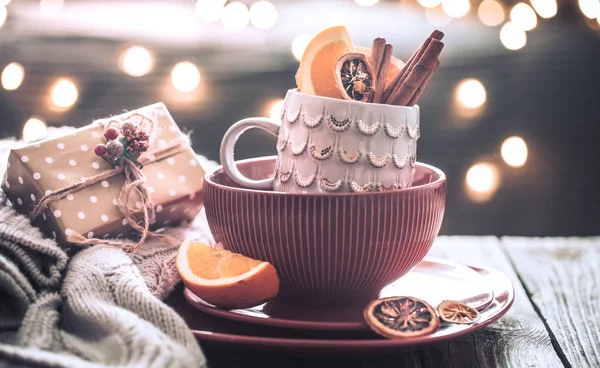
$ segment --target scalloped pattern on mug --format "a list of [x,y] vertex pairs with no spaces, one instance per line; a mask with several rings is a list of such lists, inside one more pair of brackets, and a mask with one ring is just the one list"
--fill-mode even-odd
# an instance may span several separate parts
[[298,156],[304,153],[307,147],[307,142],[299,143],[301,144],[296,144],[292,141],[290,141],[290,149],[291,153],[295,156]]
[[393,125],[389,123],[385,123],[384,126],[384,131],[387,136],[393,139],[396,139],[401,137],[404,133],[405,129],[405,125],[399,125],[398,127],[394,127]]
[[361,133],[367,136],[372,136],[376,134],[381,128],[381,124],[379,121],[369,125],[361,119],[356,122],[356,126],[360,133]]
[[337,119],[332,115],[330,115],[327,120],[327,124],[332,131],[340,133],[346,131],[352,125],[352,121],[350,118],[346,118],[342,120],[341,121]]
[[312,143],[309,150],[312,157],[318,160],[325,160],[329,158],[333,153],[333,148],[334,147],[330,146],[320,149],[317,145],[313,144]]
[[362,154],[361,152],[357,150],[357,151],[352,153],[348,153],[343,149],[339,149],[338,151],[338,155],[341,161],[347,164],[353,164],[357,162],[358,161]]
[[417,158],[416,155],[411,155],[409,161],[411,168],[414,168],[416,166],[416,162]]
[[409,137],[409,138],[414,139],[418,138],[420,135],[420,129],[419,125],[416,125],[416,127],[412,129],[407,124],[406,129],[407,133]]
[[276,147],[278,152],[283,152],[286,147],[288,143],[288,141],[286,140],[281,140],[279,139]]
[[301,187],[306,188],[310,186],[315,182],[316,176],[315,174],[311,174],[307,176],[303,176],[299,171],[295,175],[295,181],[297,185]]
[[285,114],[287,110],[286,108],[282,108],[280,112],[280,120],[283,121],[285,116]]
[[352,192],[360,193],[363,192],[367,192],[371,191],[373,187],[373,183],[372,182],[368,182],[362,185],[358,184],[355,180],[351,180],[349,184],[349,186]]
[[404,169],[409,162],[411,161],[411,156],[413,155],[406,155],[402,157],[401,156],[397,154],[393,154],[392,159],[393,162],[396,167],[400,169]]
[[372,152],[368,152],[366,156],[368,161],[372,166],[376,168],[380,168],[385,167],[388,163],[390,158],[390,154],[386,154],[380,157],[378,157]]
[[333,192],[338,191],[341,187],[343,183],[341,179],[339,179],[335,181],[331,181],[324,177],[320,177],[319,184],[322,189],[329,192]]
[[290,109],[286,109],[285,115],[287,123],[291,124],[295,123],[300,115],[301,110],[299,108],[295,113],[290,111]]
[[386,187],[384,184],[380,183],[376,183],[375,186],[374,185],[376,191],[380,191],[383,192],[396,190],[400,188],[400,185],[393,183]]
[[304,126],[311,129],[318,127],[321,123],[323,119],[323,115],[317,115],[314,117],[310,117],[305,111],[302,115],[302,121]]
[[279,178],[281,183],[287,183],[290,179],[292,175],[292,172],[290,171],[285,171],[281,169],[279,169]]

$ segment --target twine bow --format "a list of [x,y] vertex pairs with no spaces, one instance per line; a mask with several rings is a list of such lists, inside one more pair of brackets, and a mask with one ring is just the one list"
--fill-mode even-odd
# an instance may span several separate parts
[[[141,169],[144,164],[152,161],[155,157],[190,143],[186,137],[171,142],[158,149],[147,152],[134,161],[128,156],[120,157],[113,169],[104,171],[97,175],[86,178],[80,182],[64,187],[43,196],[35,205],[29,217],[34,220],[40,216],[50,204],[65,197],[116,175],[123,174],[124,180],[117,198],[117,207],[132,228],[140,234],[140,240],[135,243],[124,240],[110,240],[94,238],[87,238],[73,230],[66,240],[75,244],[85,245],[106,244],[122,248],[127,252],[131,252],[144,243],[149,236],[172,245],[176,245],[177,241],[169,236],[150,231],[150,227],[156,216],[156,212],[148,191],[144,185],[147,180]],[[151,122],[147,131],[151,143],[155,137],[155,121],[136,112],[123,120],[124,122],[134,117],[141,117],[141,121]],[[133,211],[128,205],[132,195],[137,195],[142,207]],[[100,123],[106,128],[115,123],[120,124],[117,120],[111,120],[106,124]]]

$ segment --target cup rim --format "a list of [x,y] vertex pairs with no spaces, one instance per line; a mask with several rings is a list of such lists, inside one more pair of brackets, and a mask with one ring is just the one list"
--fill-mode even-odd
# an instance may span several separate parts
[[[421,162],[416,162],[416,166],[421,166],[434,172],[438,177],[432,182],[407,188],[399,189],[393,191],[379,192],[370,192],[318,193],[295,193],[281,192],[234,187],[218,183],[211,178],[220,170],[223,171],[223,165],[219,165],[206,172],[203,180],[211,185],[221,189],[241,192],[256,193],[283,196],[313,196],[317,197],[324,196],[330,197],[345,196],[387,195],[421,190],[436,186],[446,181],[447,178],[444,172],[438,168]],[[234,161],[237,165],[249,162],[257,162],[274,160],[278,159],[276,155],[270,156],[263,156]]]
[[297,88],[293,88],[288,90],[287,92],[301,95],[311,97],[309,98],[322,99],[328,101],[334,101],[338,102],[342,101],[352,105],[359,106],[376,106],[388,109],[402,110],[406,109],[411,110],[415,109],[420,110],[418,103],[412,106],[403,106],[386,104],[378,103],[369,103],[358,101],[341,99],[323,96],[309,94],[301,92]]

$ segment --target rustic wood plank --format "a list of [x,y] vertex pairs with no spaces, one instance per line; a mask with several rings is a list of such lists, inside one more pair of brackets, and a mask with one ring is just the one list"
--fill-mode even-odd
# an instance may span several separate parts
[[551,343],[550,337],[543,323],[530,303],[522,286],[508,259],[501,249],[499,240],[494,237],[440,237],[429,255],[455,261],[466,264],[493,268],[503,272],[510,278],[515,289],[515,302],[510,311],[497,322],[468,336],[440,345],[420,350],[420,358],[422,366],[427,367],[541,367],[559,367],[563,366]]
[[440,237],[429,255],[463,263],[494,268],[503,272],[511,279],[515,288],[515,302],[511,310],[497,322],[484,329],[467,336],[446,343],[386,356],[360,357],[288,357],[277,354],[231,352],[227,348],[205,349],[212,368],[237,366],[254,367],[308,367],[315,368],[336,366],[369,368],[432,367],[564,367],[553,347],[547,330],[531,304],[508,258],[501,248],[499,239],[492,237]]
[[560,346],[558,352],[563,352],[571,367],[600,367],[600,237],[588,238],[512,238],[502,238],[502,245],[510,257],[535,307],[539,309],[551,331]]

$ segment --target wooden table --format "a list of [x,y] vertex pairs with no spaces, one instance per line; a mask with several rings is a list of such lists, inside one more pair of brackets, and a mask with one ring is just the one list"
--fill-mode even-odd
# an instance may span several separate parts
[[515,303],[507,314],[491,325],[470,335],[445,343],[385,356],[355,357],[327,357],[287,356],[271,354],[234,351],[224,348],[204,347],[210,367],[310,367],[374,367],[539,367],[600,367],[600,238],[550,238],[440,237],[429,255],[448,259],[471,265],[491,267],[503,272],[512,280],[515,290]]

